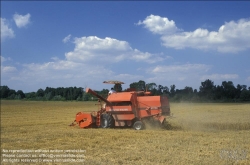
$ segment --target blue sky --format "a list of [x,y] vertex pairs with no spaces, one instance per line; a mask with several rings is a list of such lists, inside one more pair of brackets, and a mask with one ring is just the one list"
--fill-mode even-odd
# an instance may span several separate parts
[[72,2],[66,1],[57,2],[41,1],[35,2],[1,1],[1,85],[7,85],[9,88],[26,92],[36,91],[40,88],[53,87],[88,87],[99,90],[108,88],[112,85],[102,84],[106,80],[118,80],[126,82],[122,88],[128,88],[130,83],[143,80],[147,83],[154,82],[158,85],[169,86],[175,84],[177,89],[181,89],[187,86],[199,89],[200,83],[208,79],[212,80],[215,85],[221,85],[221,81],[233,81],[234,85],[240,84],[250,86],[250,2],[231,2],[227,1],[217,2],[213,1],[197,2],[164,2],[160,1],[156,2],[147,1],[143,2],[130,2],[117,1],[104,2],[76,1]]

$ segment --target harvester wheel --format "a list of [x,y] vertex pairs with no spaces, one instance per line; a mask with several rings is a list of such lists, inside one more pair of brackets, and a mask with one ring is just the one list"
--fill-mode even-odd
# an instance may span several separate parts
[[137,121],[133,124],[133,128],[136,130],[140,130],[144,129],[144,123],[143,125],[142,121]]
[[105,114],[107,113],[101,115],[101,127],[104,128],[110,128],[114,127],[114,121],[113,117],[109,114]]

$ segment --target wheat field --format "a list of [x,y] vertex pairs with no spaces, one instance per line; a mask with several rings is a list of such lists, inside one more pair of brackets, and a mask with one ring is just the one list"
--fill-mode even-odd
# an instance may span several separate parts
[[[1,100],[1,164],[88,164],[92,165],[113,164],[157,164],[161,165],[166,164],[174,164],[178,165],[185,164],[203,165],[210,164],[250,164],[250,104],[236,104],[230,103],[226,104],[222,103],[218,104],[194,103],[170,103],[172,117],[168,121],[164,128],[159,128],[149,127],[145,130],[138,131],[128,128],[102,129],[101,128],[81,129],[77,126],[73,127],[68,126],[74,119],[76,113],[80,111],[89,112],[98,110],[98,106],[93,102],[61,102],[11,101]],[[65,152],[68,150],[72,153],[73,150],[84,153],[84,162],[79,163],[58,161],[54,158],[44,157],[41,162],[11,162],[11,155],[16,157],[21,154],[13,154],[10,152],[25,150],[25,152],[29,150],[33,152],[39,150]]]

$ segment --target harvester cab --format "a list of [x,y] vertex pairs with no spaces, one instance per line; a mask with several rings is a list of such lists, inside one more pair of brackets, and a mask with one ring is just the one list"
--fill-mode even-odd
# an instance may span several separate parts
[[[130,90],[125,91],[121,92],[116,92],[109,95],[105,98],[99,95],[95,92],[89,88],[87,88],[85,93],[90,93],[98,98],[102,101],[105,102],[104,106],[100,106],[100,108],[97,112],[91,113],[77,112],[75,122],[82,128],[100,127],[103,128],[126,127],[132,127],[137,130],[145,129],[145,122],[151,120],[149,121],[153,121],[163,124],[166,118],[166,117],[170,115],[170,110],[168,98],[165,96],[151,96],[150,92]],[[115,84],[123,84],[123,82],[115,81],[104,81],[104,83]]]

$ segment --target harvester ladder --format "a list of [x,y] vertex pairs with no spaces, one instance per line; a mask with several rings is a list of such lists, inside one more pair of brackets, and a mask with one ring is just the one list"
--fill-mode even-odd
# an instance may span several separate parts
[[100,111],[98,111],[97,114],[96,125],[99,126],[100,126]]
[[102,108],[97,112],[96,123],[97,124],[95,125],[100,126],[100,121],[101,123],[100,119],[101,121],[100,117],[101,119],[101,114],[106,110]]

